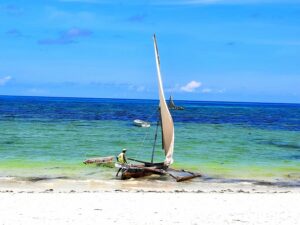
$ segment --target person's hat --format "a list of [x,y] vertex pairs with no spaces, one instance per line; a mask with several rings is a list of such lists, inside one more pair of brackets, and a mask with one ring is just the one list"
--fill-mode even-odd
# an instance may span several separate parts
[[126,152],[127,151],[124,147],[122,150],[122,152]]

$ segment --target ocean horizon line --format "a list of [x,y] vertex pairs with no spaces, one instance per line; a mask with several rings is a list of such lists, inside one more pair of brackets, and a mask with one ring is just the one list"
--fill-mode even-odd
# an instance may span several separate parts
[[[3,97],[11,97],[32,98],[42,98],[63,99],[93,99],[106,100],[104,99],[111,100],[135,100],[158,101],[159,99],[139,98],[128,98],[98,97],[88,97],[68,96],[42,96],[22,95],[1,95],[0,93],[0,98]],[[300,106],[300,103],[296,102],[274,102],[246,101],[225,101],[219,100],[221,101],[211,100],[198,100],[178,99],[174,99],[174,101],[185,102],[213,103],[238,104],[263,104],[270,105],[274,104],[283,105],[295,105]],[[169,98],[165,99],[168,100],[168,99]]]

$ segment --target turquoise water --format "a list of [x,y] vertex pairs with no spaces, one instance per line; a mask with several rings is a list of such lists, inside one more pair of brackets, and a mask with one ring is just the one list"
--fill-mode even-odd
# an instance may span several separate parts
[[[89,157],[117,155],[123,147],[128,149],[127,156],[148,161],[151,157],[155,128],[157,101],[151,100],[86,99],[72,98],[11,97],[3,95],[0,99],[0,177],[16,177],[22,179],[37,177],[76,179],[114,179],[115,169],[84,165],[82,161]],[[203,173],[205,177],[234,179],[287,180],[292,182],[300,180],[300,105],[284,104],[220,103],[177,101],[177,104],[186,107],[184,111],[172,111],[175,124],[175,136],[174,167],[188,169]],[[132,125],[132,120],[137,118],[148,120],[154,124],[149,128],[140,128]],[[163,153],[160,147],[161,140],[159,136],[155,153],[155,161],[163,161]]]

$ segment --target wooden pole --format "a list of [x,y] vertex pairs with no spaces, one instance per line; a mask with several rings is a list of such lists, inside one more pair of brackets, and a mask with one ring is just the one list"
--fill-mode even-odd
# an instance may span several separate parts
[[157,123],[156,129],[154,142],[153,146],[151,159],[151,163],[153,163],[154,157],[154,153],[157,139],[157,135],[159,123],[159,120]]

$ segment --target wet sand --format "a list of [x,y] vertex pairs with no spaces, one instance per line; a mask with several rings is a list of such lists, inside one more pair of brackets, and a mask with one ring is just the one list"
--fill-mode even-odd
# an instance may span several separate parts
[[188,193],[296,193],[300,194],[300,188],[298,185],[294,186],[289,185],[289,183],[276,183],[267,181],[247,180],[238,181],[228,180],[216,180],[199,178],[183,182],[176,182],[172,179],[160,180],[155,175],[147,178],[133,179],[123,181],[116,178],[108,180],[92,180],[88,179],[84,180],[79,180],[60,178],[59,179],[39,178],[34,177],[23,179],[20,178],[6,177],[0,179],[0,192],[11,192],[18,193],[31,192],[42,193],[50,191],[51,192],[63,193],[76,192],[138,192],[177,193],[181,192]]

